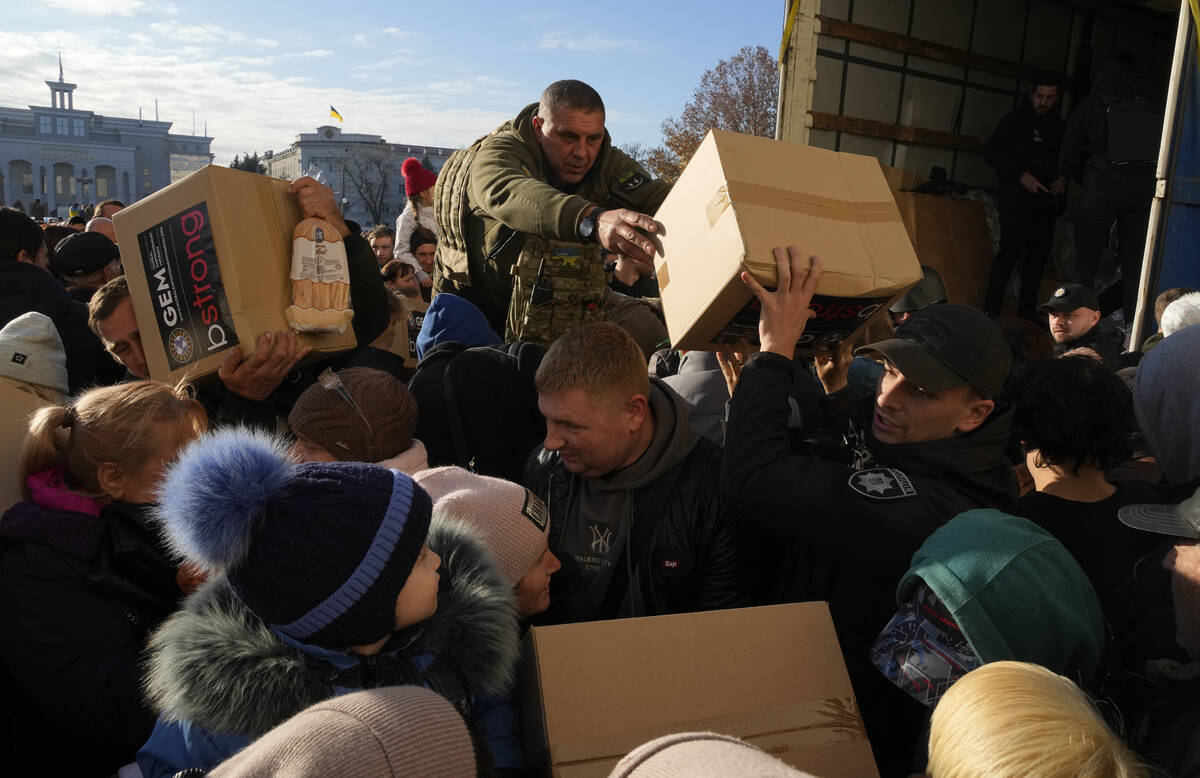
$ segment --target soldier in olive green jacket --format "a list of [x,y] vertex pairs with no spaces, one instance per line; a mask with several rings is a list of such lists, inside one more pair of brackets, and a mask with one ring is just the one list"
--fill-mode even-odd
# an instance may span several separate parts
[[658,209],[671,185],[652,180],[640,164],[613,146],[604,125],[605,113],[600,96],[588,85],[571,80],[552,83],[539,100],[488,135],[450,157],[440,173],[434,194],[440,238],[435,269],[434,293],[451,292],[479,306],[497,332],[503,333],[513,283],[511,271],[528,235],[580,243],[595,242],[608,251],[620,253],[648,266],[652,261],[655,248],[653,237],[663,227],[646,214]]

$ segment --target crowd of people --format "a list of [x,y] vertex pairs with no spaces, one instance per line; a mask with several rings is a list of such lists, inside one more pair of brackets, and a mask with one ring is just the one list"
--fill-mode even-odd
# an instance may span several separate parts
[[[891,334],[862,343],[827,343],[812,357],[798,350],[826,263],[793,246],[775,248],[776,286],[741,275],[761,309],[758,344],[682,354],[668,345],[651,261],[664,226],[649,216],[670,190],[611,144],[601,97],[580,81],[560,81],[498,130],[453,156],[439,176],[410,159],[403,166],[408,204],[394,226],[345,223],[330,188],[305,177],[292,184],[305,217],[324,218],[344,233],[358,348],[318,359],[289,332],[269,333],[188,386],[153,381],[122,262],[141,261],[98,226],[62,237],[14,208],[0,208],[0,389],[37,397],[19,462],[8,463],[23,498],[0,517],[0,682],[4,727],[0,763],[23,775],[526,775],[541,755],[523,752],[515,680],[523,632],[534,626],[813,600],[828,602],[865,730],[882,776],[1200,775],[1200,422],[1193,365],[1200,352],[1200,291],[1173,288],[1158,295],[1159,333],[1126,351],[1089,283],[1064,283],[1025,317],[996,317],[950,298],[934,270],[892,307]],[[729,734],[665,732],[622,758],[612,776],[803,774]],[[389,349],[394,329],[416,299],[427,303],[413,368]]]

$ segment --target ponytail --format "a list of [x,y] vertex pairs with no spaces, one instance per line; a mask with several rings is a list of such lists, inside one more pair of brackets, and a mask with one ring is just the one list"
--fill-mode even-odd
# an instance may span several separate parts
[[19,475],[23,498],[29,499],[27,480],[30,475],[59,466],[65,465],[67,447],[70,435],[69,425],[73,423],[74,412],[71,406],[52,405],[40,408],[31,415],[28,433],[22,449],[19,468]]

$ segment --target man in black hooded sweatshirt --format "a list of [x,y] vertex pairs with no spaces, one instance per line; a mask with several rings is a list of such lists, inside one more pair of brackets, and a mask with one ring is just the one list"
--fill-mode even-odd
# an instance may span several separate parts
[[[810,270],[798,248],[775,249],[779,291],[768,292],[748,272],[741,275],[761,303],[760,352],[747,360],[730,401],[722,466],[722,491],[742,515],[758,523],[788,550],[775,591],[782,601],[827,600],[876,757],[905,748],[888,729],[894,718],[892,689],[881,689],[868,655],[873,641],[895,612],[895,590],[915,551],[930,534],[959,513],[974,508],[1016,509],[1017,485],[1005,453],[1013,411],[995,402],[1009,371],[1011,355],[999,327],[975,307],[946,303],[917,311],[897,329],[894,337],[857,350],[884,361],[871,419],[849,419],[845,446],[792,450],[789,440],[787,396],[793,380],[793,354],[812,312],[809,307],[820,277],[821,259],[813,256]],[[848,354],[817,362],[828,394],[822,400],[830,417],[850,418],[855,402],[847,386]]]
[[[1059,156],[1059,169],[1082,181],[1082,194],[1075,224],[1076,259],[1071,280],[1094,290],[1096,271],[1115,219],[1118,231],[1117,255],[1123,282],[1123,303],[1126,321],[1132,321],[1150,206],[1155,186],[1155,174],[1163,117],[1161,104],[1147,98],[1148,82],[1137,74],[1135,61],[1127,53],[1116,53],[1101,65],[1092,93],[1078,103],[1067,123]],[[1106,306],[1104,313],[1117,306]]]

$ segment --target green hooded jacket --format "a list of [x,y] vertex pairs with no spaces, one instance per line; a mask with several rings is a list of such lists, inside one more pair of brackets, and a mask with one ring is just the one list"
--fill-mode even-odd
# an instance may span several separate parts
[[978,509],[964,512],[934,532],[914,555],[911,566],[897,587],[898,604],[904,604],[922,579],[947,607],[974,651],[984,663],[1005,660],[1034,662],[1085,685],[1094,680],[1104,654],[1105,632],[1100,603],[1084,571],[1066,548],[1049,533],[1032,522],[991,509]]
[[512,288],[511,270],[528,235],[573,242],[578,240],[577,231],[583,212],[592,205],[608,208],[628,208],[652,215],[670,191],[670,184],[653,180],[640,164],[613,146],[607,130],[595,163],[580,183],[568,189],[551,185],[549,168],[537,140],[532,122],[539,105],[533,102],[516,116],[467,148],[455,152],[446,163],[435,187],[435,210],[440,236],[435,272],[434,293],[449,292],[465,298],[480,308],[496,330],[502,333]]

